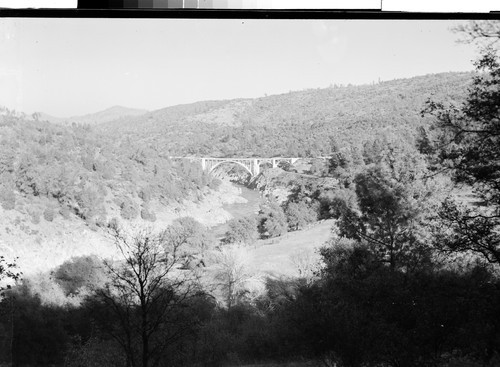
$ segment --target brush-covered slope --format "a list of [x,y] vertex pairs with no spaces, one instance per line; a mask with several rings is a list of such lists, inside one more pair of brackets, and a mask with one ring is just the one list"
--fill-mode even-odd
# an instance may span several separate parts
[[255,156],[306,156],[327,155],[334,145],[359,145],[379,134],[389,130],[405,139],[412,140],[418,127],[427,123],[427,118],[422,118],[421,112],[429,98],[441,101],[446,100],[457,103],[464,98],[472,73],[442,73],[379,83],[372,85],[337,87],[300,91],[254,99],[200,102],[188,105],[176,106],[154,111],[144,115],[103,124],[97,127],[101,132],[129,134],[154,145],[165,154],[176,155]]
[[218,184],[195,163],[175,163],[160,155],[152,148],[133,141],[118,141],[94,133],[87,127],[78,126],[66,127],[29,119],[24,116],[4,114],[0,116],[0,223],[0,254],[23,256],[31,261],[51,263],[53,257],[65,254],[89,253],[99,246],[106,224],[115,218],[125,225],[154,226],[172,210],[176,207],[181,215],[185,207],[181,203],[186,200],[195,203],[211,195]]

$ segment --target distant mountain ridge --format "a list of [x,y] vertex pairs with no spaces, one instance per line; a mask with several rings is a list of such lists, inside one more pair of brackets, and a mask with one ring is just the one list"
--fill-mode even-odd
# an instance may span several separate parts
[[257,98],[199,102],[160,109],[139,116],[125,117],[121,119],[100,124],[95,127],[100,133],[109,134],[116,138],[132,135],[146,146],[153,146],[164,154],[177,155],[246,156],[302,156],[329,155],[332,145],[352,145],[358,147],[379,134],[392,133],[411,142],[418,128],[428,125],[432,118],[421,114],[427,100],[446,101],[458,105],[465,97],[468,86],[472,80],[473,72],[447,72],[357,86],[336,86],[298,91]]
[[95,125],[112,121],[127,117],[137,116],[146,114],[149,110],[131,108],[120,106],[114,106],[104,110],[80,116],[74,116],[66,118],[62,118],[49,115],[42,112],[38,114],[40,120],[62,125],[69,125],[73,123],[77,123]]

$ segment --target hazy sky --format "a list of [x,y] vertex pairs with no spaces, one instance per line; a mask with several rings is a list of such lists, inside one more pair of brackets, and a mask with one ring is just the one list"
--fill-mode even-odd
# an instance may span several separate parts
[[456,22],[446,21],[398,21],[228,20],[124,19],[38,19],[2,18],[0,24],[0,105],[28,113],[39,111],[61,117],[91,113],[116,105],[139,108],[154,109],[202,100],[262,96],[309,88],[326,87],[332,84],[361,84],[439,72],[472,70],[477,53],[473,46],[455,43],[458,37],[448,29]]

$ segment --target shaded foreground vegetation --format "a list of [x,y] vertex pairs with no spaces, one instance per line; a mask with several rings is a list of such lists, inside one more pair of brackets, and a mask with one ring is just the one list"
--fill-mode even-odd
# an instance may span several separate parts
[[[265,293],[253,300],[242,297],[234,297],[228,307],[217,301],[195,281],[193,272],[188,274],[191,282],[182,288],[176,279],[188,280],[186,274],[172,273],[173,277],[157,283],[157,272],[145,286],[145,292],[141,291],[141,275],[124,272],[115,274],[104,288],[96,288],[77,305],[57,305],[43,304],[38,296],[31,293],[27,285],[15,287],[2,302],[2,361],[17,366],[136,366],[203,365],[207,366],[234,365],[270,361],[311,360],[329,365],[354,366],[374,365],[389,366],[425,366],[466,365],[498,365],[500,322],[498,315],[500,300],[500,282],[486,266],[477,264],[458,269],[428,263],[417,266],[410,272],[390,269],[368,245],[340,239],[324,249],[322,255],[326,265],[314,279],[267,279]],[[140,244],[147,247],[148,237],[143,237]],[[128,289],[128,280],[134,280],[132,288]],[[132,264],[123,270],[133,270]],[[159,261],[155,266],[163,268]]]

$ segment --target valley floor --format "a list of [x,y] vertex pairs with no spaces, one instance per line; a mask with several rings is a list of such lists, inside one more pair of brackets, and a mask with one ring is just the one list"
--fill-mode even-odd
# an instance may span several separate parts
[[289,232],[283,236],[267,240],[259,240],[250,250],[251,258],[248,265],[255,271],[268,275],[300,276],[299,270],[306,271],[317,265],[320,259],[318,249],[331,237],[331,230],[334,220],[325,220],[301,231]]

